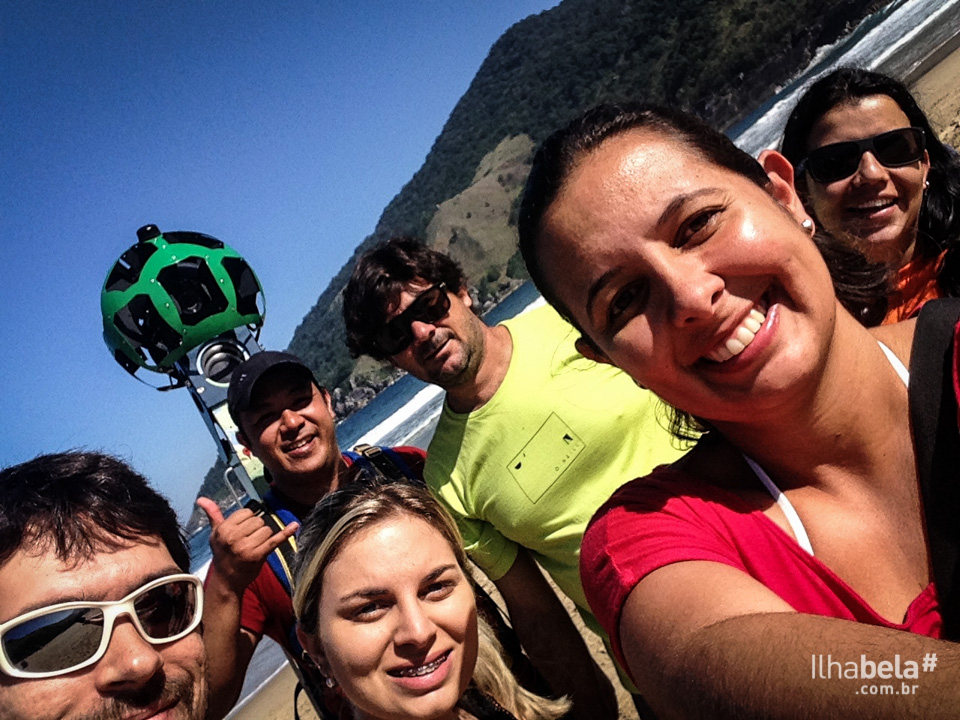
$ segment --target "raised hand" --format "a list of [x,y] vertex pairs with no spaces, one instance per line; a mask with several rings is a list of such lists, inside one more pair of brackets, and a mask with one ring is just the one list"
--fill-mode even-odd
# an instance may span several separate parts
[[239,594],[255,579],[268,555],[295,533],[299,527],[299,523],[291,522],[279,532],[273,533],[263,520],[252,511],[246,508],[237,511],[225,520],[217,502],[200,496],[195,503],[207,514],[211,524],[210,545],[213,556],[213,564],[217,573],[230,588]]

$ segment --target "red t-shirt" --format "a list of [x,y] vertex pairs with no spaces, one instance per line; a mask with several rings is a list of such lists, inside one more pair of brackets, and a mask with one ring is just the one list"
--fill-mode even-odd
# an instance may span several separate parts
[[[266,635],[288,650],[290,649],[289,637],[295,623],[292,600],[268,564],[264,563],[257,577],[246,589],[242,601],[240,626],[258,636]],[[426,452],[416,447],[402,446],[393,448],[416,476],[422,478]],[[290,507],[290,511],[301,520],[297,509]],[[344,461],[350,466],[351,460],[345,456]]]
[[660,567],[683,561],[711,561],[726,564],[746,573],[776,593],[798,612],[837,618],[903,630],[936,638],[941,636],[942,621],[935,589],[932,583],[911,603],[902,624],[891,623],[882,618],[850,587],[817,558],[808,554],[775,522],[730,491],[698,482],[673,468],[661,467],[645,478],[635,480],[621,487],[594,517],[585,534],[581,551],[581,573],[585,594],[594,613],[611,638],[615,652],[626,667],[619,639],[619,619],[628,595],[641,579]]

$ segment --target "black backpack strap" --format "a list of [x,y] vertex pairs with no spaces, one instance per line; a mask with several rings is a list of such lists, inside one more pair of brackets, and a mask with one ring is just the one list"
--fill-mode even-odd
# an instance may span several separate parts
[[353,453],[361,463],[374,468],[391,480],[405,480],[418,485],[424,485],[423,479],[411,469],[399,454],[391,448],[364,444],[360,444],[354,447]]
[[[497,602],[474,577],[469,577],[476,597],[477,611],[490,628],[502,647],[504,660],[521,686],[537,695],[552,696],[552,691],[545,679],[526,654],[515,631],[509,621],[506,613]],[[484,572],[470,560],[470,566],[474,574]]]
[[953,380],[954,355],[953,351],[954,333],[960,314],[960,299],[946,299],[927,303],[918,317],[911,354],[909,396],[910,418],[932,566],[942,612],[944,637],[955,641],[960,640],[960,497],[960,485],[957,476],[960,471],[960,432],[958,428],[958,409]]

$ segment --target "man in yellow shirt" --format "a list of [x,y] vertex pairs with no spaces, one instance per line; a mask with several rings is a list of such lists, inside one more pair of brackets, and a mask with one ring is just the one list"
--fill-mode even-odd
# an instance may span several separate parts
[[557,693],[572,696],[576,718],[617,717],[612,689],[592,661],[579,634],[538,569],[538,562],[578,607],[589,627],[601,632],[586,603],[579,577],[579,549],[584,530],[593,513],[621,484],[681,455],[655,417],[656,398],[615,368],[586,360],[573,346],[579,334],[547,305],[490,327],[474,314],[462,269],[448,257],[409,239],[394,239],[361,257],[343,295],[348,344],[355,357],[367,353],[447,390],[444,406],[428,454],[424,479],[455,517],[472,559],[489,575],[504,597],[517,634],[534,663]]

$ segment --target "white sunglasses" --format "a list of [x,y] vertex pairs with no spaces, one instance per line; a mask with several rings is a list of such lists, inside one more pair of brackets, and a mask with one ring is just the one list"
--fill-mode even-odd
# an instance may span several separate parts
[[0,624],[0,670],[11,677],[35,679],[64,675],[89,666],[100,660],[108,648],[116,619],[126,614],[145,641],[153,645],[169,643],[184,637],[195,630],[202,619],[203,599],[202,581],[191,574],[175,574],[156,579],[140,587],[119,601],[92,602],[78,601],[61,603],[31,611]]

